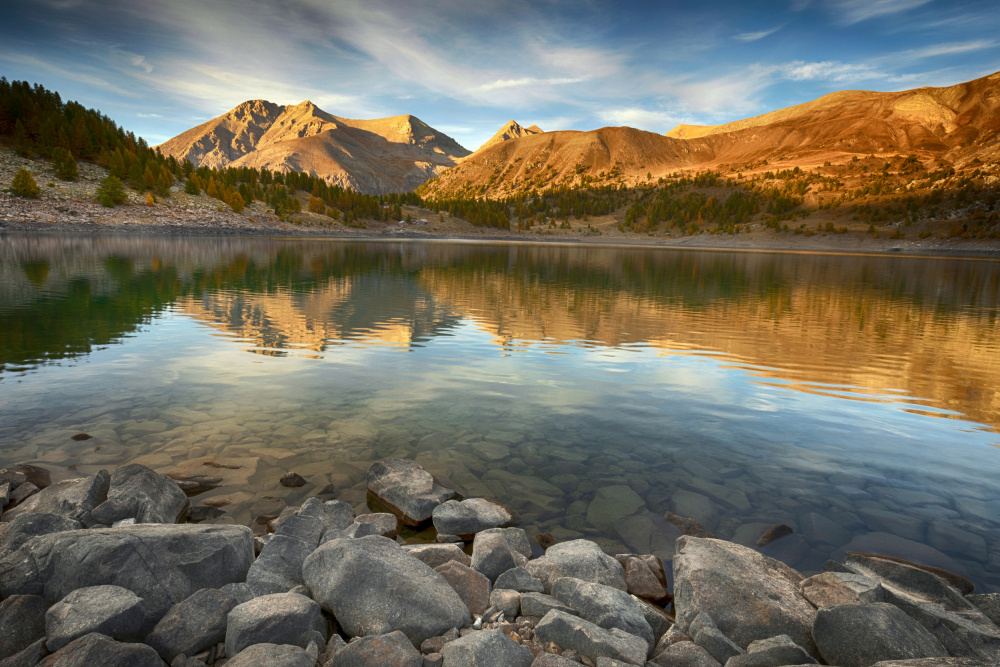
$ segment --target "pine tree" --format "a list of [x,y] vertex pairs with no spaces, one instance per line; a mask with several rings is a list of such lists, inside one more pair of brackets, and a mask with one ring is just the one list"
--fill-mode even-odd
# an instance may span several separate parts
[[18,118],[15,124],[13,136],[13,143],[16,152],[23,157],[32,157],[31,143],[25,127],[20,118]]
[[56,147],[52,153],[52,165],[58,178],[65,181],[75,181],[78,177],[78,168],[77,163],[70,151],[62,147]]
[[27,169],[22,168],[18,171],[13,180],[11,186],[11,190],[13,194],[20,197],[36,199],[40,197],[40,189],[31,174]]
[[195,196],[200,195],[200,188],[196,180],[197,176],[190,176],[187,180],[185,184],[185,192],[190,195]]
[[113,175],[108,175],[101,183],[97,191],[97,197],[100,204],[106,207],[112,208],[118,204],[122,204],[126,202],[128,198],[123,185],[120,179]]

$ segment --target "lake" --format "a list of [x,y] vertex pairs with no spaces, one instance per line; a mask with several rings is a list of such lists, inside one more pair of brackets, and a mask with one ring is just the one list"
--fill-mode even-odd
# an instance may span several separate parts
[[[411,457],[464,496],[490,496],[518,510],[527,532],[596,539],[606,551],[655,553],[669,560],[679,531],[663,518],[666,511],[696,519],[720,537],[750,545],[772,524],[784,522],[796,531],[762,549],[808,574],[849,550],[888,553],[951,569],[972,578],[979,592],[1000,592],[1000,262],[961,259],[683,251],[652,248],[150,236],[0,235],[0,463],[36,463],[60,479],[138,461],[164,473],[213,475],[224,484],[191,500],[207,521],[244,523],[284,502],[294,505],[325,487],[365,512],[365,471],[377,458]],[[292,469],[310,482],[302,488],[282,488],[277,479]]]

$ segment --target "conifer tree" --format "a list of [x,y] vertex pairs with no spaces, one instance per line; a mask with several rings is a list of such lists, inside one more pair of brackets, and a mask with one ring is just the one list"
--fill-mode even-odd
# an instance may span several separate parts
[[11,189],[13,194],[20,197],[36,199],[40,197],[40,189],[31,174],[27,169],[22,168],[17,173],[13,179]]
[[52,152],[52,164],[58,178],[65,181],[75,181],[78,177],[78,165],[71,152],[65,148],[61,147],[55,147]]
[[113,175],[108,175],[101,183],[97,191],[97,197],[100,204],[106,207],[112,208],[118,204],[122,204],[126,202],[128,198],[123,185],[120,179]]

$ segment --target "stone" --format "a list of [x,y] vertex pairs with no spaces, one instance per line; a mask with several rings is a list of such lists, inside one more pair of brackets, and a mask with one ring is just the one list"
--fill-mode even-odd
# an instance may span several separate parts
[[850,541],[851,537],[850,533],[842,527],[825,516],[811,512],[800,514],[798,519],[799,531],[809,542],[826,544],[838,547]]
[[615,485],[596,489],[593,499],[588,506],[587,513],[587,522],[605,532],[613,533],[617,524],[622,518],[635,513],[646,506],[645,502],[631,487],[624,485]]
[[[639,604],[626,592],[607,586],[569,577],[556,579],[552,586],[552,596],[576,612],[580,617],[605,629],[617,628],[623,631],[641,638],[646,642],[648,650],[653,648],[656,642],[652,629],[647,621]],[[524,596],[522,596],[522,614],[524,607]]]
[[453,628],[466,626],[470,620],[468,608],[444,577],[402,549],[393,541],[377,535],[355,539],[335,540],[322,545],[306,559],[303,568],[305,582],[315,600],[335,617],[348,636],[363,636],[400,630],[417,646],[424,640]]
[[437,484],[431,475],[415,462],[407,459],[395,458],[385,458],[372,465],[367,472],[367,491],[393,513],[407,526],[418,526],[431,518],[434,508],[456,496],[455,492]]
[[551,591],[552,582],[561,577],[572,577],[586,581],[603,584],[623,591],[627,590],[624,569],[616,559],[604,553],[597,544],[588,540],[580,539],[556,544],[549,548],[542,557],[528,562],[524,567],[531,574],[541,581],[547,592]]
[[191,504],[188,498],[175,481],[140,464],[131,464],[118,467],[111,475],[106,500],[95,508],[92,513],[95,521],[109,525],[122,519],[133,518],[139,523],[176,523],[182,520]]
[[395,631],[390,633],[363,637],[349,643],[337,652],[331,667],[422,667],[423,660],[421,654],[401,631]]
[[986,541],[982,536],[963,529],[951,522],[940,520],[934,520],[929,523],[927,534],[927,542],[933,547],[942,551],[958,555],[964,558],[982,562],[986,562],[988,553]]
[[558,542],[551,533],[545,532],[536,534],[531,539],[540,546],[543,552]]
[[491,586],[488,578],[470,567],[455,561],[450,561],[433,569],[443,576],[457,593],[466,605],[471,615],[480,617],[490,605]]
[[239,604],[239,599],[220,589],[201,589],[172,607],[158,622],[145,639],[145,643],[153,647],[165,662],[170,663],[180,654],[191,656],[195,655],[225,641],[228,613]]
[[671,499],[675,512],[674,516],[686,517],[702,526],[715,527],[718,521],[718,511],[714,503],[707,497],[699,493],[683,489],[675,491]]
[[753,642],[748,646],[746,654],[735,656],[725,663],[726,667],[781,667],[787,665],[806,665],[819,664],[804,649],[793,641],[786,634]]
[[450,561],[455,561],[467,566],[471,566],[471,558],[456,544],[422,544],[418,545],[403,545],[402,548],[408,553],[420,560],[433,569]]
[[827,663],[845,667],[867,667],[883,660],[899,660],[911,658],[944,657],[948,655],[944,648],[930,632],[894,605],[883,603],[843,605],[818,610],[812,633],[820,654]]
[[719,630],[711,616],[706,613],[702,612],[693,620],[688,629],[688,633],[694,642],[710,653],[716,660],[725,665],[729,659],[743,654],[744,650],[735,644]]
[[862,575],[830,572],[825,572],[803,580],[800,585],[800,589],[805,598],[818,608],[822,608],[848,604],[855,604],[877,602],[884,601],[884,592],[880,583],[876,580]]
[[45,645],[45,639],[42,637],[17,653],[7,658],[0,658],[0,667],[34,667],[50,654]]
[[991,593],[987,594],[970,594],[966,595],[966,599],[975,606],[996,625],[1000,626],[1000,593]]
[[497,502],[483,498],[471,498],[462,501],[450,500],[434,508],[432,515],[433,526],[440,533],[459,535],[465,540],[471,540],[476,533],[491,528],[516,526],[520,524],[520,517],[515,511]]
[[471,567],[484,575],[492,582],[496,580],[499,575],[509,570],[524,564],[527,560],[524,556],[513,550],[504,535],[493,532],[481,532],[475,536],[471,561]]
[[794,530],[786,524],[780,523],[772,526],[765,531],[757,541],[757,546],[763,547],[780,538],[793,534]]
[[36,466],[24,464],[20,464],[0,469],[0,484],[9,483],[12,490],[24,483],[32,483],[37,489],[44,489],[51,485],[51,477],[49,471],[43,468]]
[[370,535],[380,535],[394,540],[399,534],[399,522],[397,516],[391,513],[374,513],[359,515],[347,530],[347,536],[352,538],[363,537]]
[[733,509],[743,512],[748,512],[751,508],[750,503],[744,492],[697,478],[692,478],[685,481],[687,485],[713,499]]
[[632,595],[631,597],[637,602],[645,619],[650,626],[653,632],[654,639],[658,642],[673,624],[673,618],[669,616],[663,608],[652,604],[645,600]]
[[6,527],[0,537],[0,557],[18,549],[32,538],[41,535],[72,530],[79,530],[84,528],[83,524],[78,521],[60,515],[44,513],[28,513],[15,517]]
[[119,586],[105,585],[77,589],[52,606],[46,613],[45,622],[48,651],[55,652],[77,639],[91,633],[99,633],[117,640],[139,641],[145,633],[147,620],[143,612],[143,601],[133,592]]
[[817,610],[801,594],[798,587],[804,577],[794,570],[749,548],[720,540],[685,536],[678,539],[678,552],[673,561],[675,582],[674,605],[679,630],[686,632],[699,613],[709,614],[721,632],[743,649],[751,642],[785,633],[812,654],[816,650],[809,633]]
[[233,658],[244,649],[254,644],[287,644],[306,648],[316,632],[316,627],[322,617],[319,604],[305,596],[293,593],[281,593],[262,596],[235,606],[228,615],[225,636],[225,648],[227,657]]
[[567,613],[575,614],[576,613],[573,609],[554,597],[543,593],[522,593],[520,596],[520,612],[522,616],[539,617],[545,616],[550,610],[557,609]]
[[40,490],[37,486],[30,482],[24,482],[15,489],[8,491],[7,496],[6,504],[8,503],[14,506],[16,506],[31,496],[40,491]]
[[848,553],[859,553],[884,555],[904,559],[918,564],[935,567],[957,573],[962,574],[962,569],[956,561],[933,547],[888,533],[882,532],[875,532],[854,536],[850,542],[836,550],[831,554],[830,558],[837,561],[843,560]]
[[41,597],[32,595],[16,595],[5,598],[0,604],[0,626],[3,630],[0,634],[0,660],[6,659],[26,649],[40,639],[45,638],[45,616],[48,606]]
[[481,534],[492,535],[502,535],[513,551],[522,555],[527,559],[533,558],[533,553],[531,543],[526,533],[523,529],[515,527],[509,527],[507,528],[491,528],[481,531]]
[[636,556],[627,559],[624,565],[626,583],[628,592],[639,597],[654,601],[663,599],[667,596],[667,592],[663,586],[644,561]]
[[226,525],[158,524],[143,524],[116,528],[98,528],[54,533],[33,538],[17,550],[0,559],[0,596],[23,594],[40,595],[53,604],[76,589],[101,585],[117,585],[132,591],[144,599],[151,617],[159,618],[172,606],[202,588],[214,588],[244,580],[253,558],[253,535],[248,527]]
[[2,482],[0,485],[0,511],[2,511],[3,507],[7,505],[10,499],[11,490],[11,486],[9,482]]
[[222,483],[223,479],[220,477],[214,477],[207,475],[199,475],[187,476],[172,474],[166,475],[174,480],[178,486],[189,498],[219,487]]
[[975,659],[947,657],[949,658],[923,658],[902,660],[880,661],[871,667],[992,667]]
[[250,646],[225,663],[226,667],[314,667],[316,659],[304,649],[293,645],[281,645],[270,643],[258,643]]
[[712,532],[708,530],[698,521],[693,518],[679,515],[669,511],[665,513],[664,518],[681,530],[683,534],[695,537],[712,538],[716,537]]
[[544,592],[544,587],[539,579],[534,577],[523,567],[516,567],[502,573],[497,578],[493,588],[500,589],[508,589],[523,592]]
[[422,667],[443,667],[443,656],[439,653],[430,653],[422,656]]
[[671,645],[663,652],[657,655],[649,663],[663,667],[722,667],[720,663],[716,660],[703,648],[691,641],[681,641]]
[[443,658],[443,666],[450,667],[530,667],[535,659],[531,650],[519,644],[498,630],[486,630],[467,635],[444,645],[440,652]]
[[298,488],[306,485],[308,481],[300,475],[292,471],[289,471],[282,476],[279,480],[279,484],[284,487]]
[[110,475],[106,470],[102,470],[94,476],[63,481],[52,485],[35,494],[14,508],[4,512],[0,520],[8,523],[21,514],[30,513],[41,513],[54,514],[77,520],[81,520],[106,499],[110,483]]
[[504,615],[508,619],[515,619],[520,613],[520,600],[521,594],[516,591],[504,589],[495,589],[491,592],[490,599],[490,606],[498,608]]
[[248,601],[256,597],[251,587],[244,582],[225,584],[219,590],[232,596],[240,603]]
[[[963,597],[963,593],[971,592],[972,587],[968,580],[956,581],[953,574],[896,559],[891,559],[876,555],[852,553],[845,558],[843,564],[853,572],[874,579],[891,586],[898,592],[903,592],[948,607],[967,610],[972,608],[969,602]],[[968,587],[962,585],[963,581]]]
[[316,550],[325,531],[325,527],[322,520],[314,516],[304,515],[300,513],[287,518],[262,548],[259,556],[250,567],[245,581],[254,591],[255,595],[263,595],[286,592],[296,585],[303,584],[302,566],[307,557]]
[[107,636],[97,633],[90,633],[71,642],[39,663],[39,667],[164,667],[164,663],[150,646],[139,643],[120,643]]
[[649,647],[644,640],[617,629],[606,630],[586,620],[554,608],[544,616],[535,627],[534,632],[536,637],[543,642],[553,642],[565,650],[570,649],[593,661],[600,657],[606,657],[619,660],[636,665],[644,665]]
[[537,655],[531,665],[531,667],[578,667],[580,663],[560,655],[552,653],[543,653]]

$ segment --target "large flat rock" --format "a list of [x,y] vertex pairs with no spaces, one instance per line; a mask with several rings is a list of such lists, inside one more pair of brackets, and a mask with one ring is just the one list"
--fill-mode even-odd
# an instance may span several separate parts
[[542,557],[528,562],[524,567],[533,576],[541,581],[546,592],[551,592],[553,583],[560,577],[570,577],[613,587],[623,591],[627,590],[624,570],[621,564],[613,557],[604,553],[596,543],[588,540],[580,539],[552,545]]
[[370,495],[400,519],[406,525],[417,526],[431,519],[433,511],[437,506],[456,497],[455,492],[437,484],[431,475],[415,462],[409,459],[387,458],[374,463],[367,472],[367,489]]

